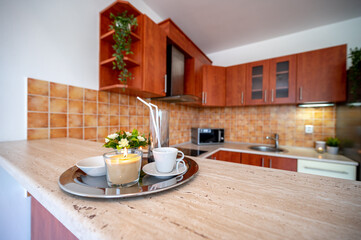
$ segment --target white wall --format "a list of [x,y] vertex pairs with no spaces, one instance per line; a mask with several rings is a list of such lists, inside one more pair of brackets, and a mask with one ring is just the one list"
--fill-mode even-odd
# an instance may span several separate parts
[[[213,65],[224,66],[228,66],[260,60],[292,54],[307,51],[343,44],[348,44],[348,53],[350,48],[361,47],[361,17],[357,18],[304,31],[276,38],[230,49],[208,54],[208,57],[213,61]],[[351,65],[349,61],[347,65]]]
[[[113,0],[22,0],[14,1],[2,0],[0,4],[0,124],[0,141],[26,139],[27,120],[26,116],[26,93],[27,89],[26,81],[27,77],[93,89],[98,89],[99,24],[99,12],[113,2]],[[162,19],[141,0],[132,0],[131,3],[142,12],[144,12],[157,23]]]

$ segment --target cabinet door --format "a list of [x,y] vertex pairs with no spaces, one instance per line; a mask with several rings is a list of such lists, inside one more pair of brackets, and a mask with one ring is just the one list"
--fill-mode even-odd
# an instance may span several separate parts
[[256,166],[264,167],[265,161],[265,157],[267,156],[254,154],[242,153],[241,163],[244,164]]
[[297,103],[310,102],[318,102],[322,101],[337,102],[346,100],[346,45],[339,46],[302,53],[297,55]]
[[247,105],[256,105],[267,104],[268,98],[267,98],[269,93],[267,92],[269,81],[269,60],[261,61],[250,63],[248,64],[247,68],[246,91],[247,89],[246,95],[246,99]]
[[202,90],[203,88],[202,95],[202,105],[207,106],[225,106],[225,67],[211,66],[203,66],[203,81]]
[[232,66],[226,68],[226,106],[241,106],[245,104],[245,89],[246,73],[246,69],[247,65],[246,64],[242,64],[240,65]]
[[295,171],[296,173],[297,169],[297,159],[289,158],[276,157],[272,156],[267,156],[268,166],[271,168],[280,169],[282,170]]
[[273,59],[270,60],[270,84],[269,88],[270,94],[268,101],[273,104],[292,103],[296,103],[296,55],[289,55],[291,56],[286,56]]
[[143,65],[143,90],[161,96],[165,96],[165,86],[166,64],[166,43],[167,41],[165,32],[161,28],[145,15],[144,16],[144,45],[143,54],[144,58]]
[[227,151],[219,151],[211,155],[211,159],[216,160],[218,160],[230,162],[241,163],[241,153],[237,152]]

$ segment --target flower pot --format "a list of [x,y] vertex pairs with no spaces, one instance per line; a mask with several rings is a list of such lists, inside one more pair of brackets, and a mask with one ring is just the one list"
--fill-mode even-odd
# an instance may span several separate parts
[[338,152],[339,147],[335,147],[327,146],[327,152],[331,154],[335,154],[335,156]]

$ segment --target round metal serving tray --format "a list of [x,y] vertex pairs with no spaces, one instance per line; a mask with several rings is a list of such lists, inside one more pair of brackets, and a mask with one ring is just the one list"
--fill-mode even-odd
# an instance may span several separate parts
[[187,182],[193,178],[197,174],[199,167],[195,161],[186,157],[184,159],[187,165],[187,170],[184,174],[166,178],[161,178],[148,175],[142,171],[139,182],[138,184],[130,187],[123,187],[111,188],[107,186],[106,176],[94,177],[88,175],[78,168],[79,167],[74,166],[65,171],[59,178],[58,184],[63,191],[75,195],[84,197],[99,198],[123,198],[139,196],[151,194],[174,188]]

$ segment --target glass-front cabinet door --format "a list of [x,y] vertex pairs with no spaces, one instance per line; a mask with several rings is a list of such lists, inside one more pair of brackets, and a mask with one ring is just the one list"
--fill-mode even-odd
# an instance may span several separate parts
[[246,104],[255,105],[268,104],[268,93],[267,91],[269,83],[269,60],[264,60],[266,61],[261,61],[250,63],[248,65],[246,88],[247,88],[247,99]]
[[281,103],[295,103],[296,99],[295,100],[296,94],[296,55],[291,55],[289,56],[281,57],[269,60],[270,62],[270,76],[269,93],[270,91],[269,99],[269,103],[273,104],[274,103],[278,104]]

